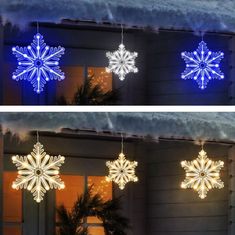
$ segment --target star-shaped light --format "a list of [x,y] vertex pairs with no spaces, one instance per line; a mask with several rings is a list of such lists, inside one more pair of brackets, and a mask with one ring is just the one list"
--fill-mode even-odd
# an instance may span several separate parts
[[214,188],[218,188],[220,189],[224,187],[224,183],[221,181],[220,176],[220,171],[223,166],[224,166],[224,162],[222,161],[217,161],[215,162],[209,159],[208,160],[207,154],[204,150],[200,150],[199,154],[197,159],[189,162],[187,161],[183,161],[181,162],[181,166],[185,169],[186,173],[186,177],[184,181],[182,182],[181,187],[184,188],[192,188],[198,192],[200,198],[203,199],[207,196],[207,192],[211,189]]
[[106,55],[109,60],[109,65],[106,69],[107,72],[112,72],[117,75],[118,75],[120,80],[124,80],[126,75],[131,72],[136,73],[138,72],[138,68],[135,65],[135,60],[138,55],[138,53],[134,52],[129,52],[129,51],[125,49],[125,47],[123,43],[122,42],[119,46],[118,50],[113,52],[107,52]]
[[43,200],[44,193],[50,189],[64,189],[65,187],[64,182],[60,179],[59,175],[59,170],[60,166],[64,163],[65,158],[62,156],[50,156],[44,152],[43,145],[38,141],[34,146],[33,152],[26,156],[19,156],[17,155],[12,157],[12,161],[16,166],[18,170],[18,175],[17,179],[13,182],[12,187],[15,189],[23,189],[23,188],[28,190],[32,192],[34,198],[38,203]]
[[136,182],[139,180],[135,174],[135,168],[137,167],[138,163],[135,161],[130,161],[126,159],[124,154],[121,152],[119,155],[118,159],[113,161],[108,161],[107,160],[106,165],[109,169],[109,174],[106,178],[107,181],[112,181],[118,184],[119,187],[122,191],[127,183],[131,181]]
[[200,42],[199,46],[196,51],[192,52],[183,52],[181,53],[182,57],[185,61],[186,65],[186,69],[185,70],[182,74],[182,79],[191,79],[195,80],[198,84],[200,89],[202,89],[202,90],[206,88],[209,81],[213,79],[217,79],[219,80],[224,79],[224,75],[221,71],[219,67],[219,63],[223,58],[225,53],[221,52],[212,52],[207,48],[207,44],[203,41],[201,42]]
[[65,49],[62,47],[50,47],[45,44],[42,35],[38,33],[34,37],[33,43],[26,47],[13,47],[12,50],[13,54],[17,56],[18,62],[18,66],[16,72],[14,72],[12,78],[17,81],[21,80],[25,80],[30,81],[33,86],[35,92],[39,93],[43,91],[44,86],[48,80],[57,80],[62,81],[65,77],[64,73],[60,70],[59,63],[60,58],[64,53]]

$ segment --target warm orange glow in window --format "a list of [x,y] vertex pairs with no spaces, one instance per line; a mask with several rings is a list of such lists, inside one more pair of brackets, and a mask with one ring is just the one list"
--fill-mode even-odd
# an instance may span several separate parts
[[22,234],[21,229],[20,227],[4,227],[3,232],[4,235],[21,235]]
[[66,77],[63,81],[55,83],[57,84],[56,95],[57,99],[62,96],[64,96],[67,102],[71,103],[75,94],[80,86],[84,83],[84,67],[78,66],[70,67],[72,66],[68,67],[63,67],[61,68],[63,72],[64,72]]
[[[99,194],[100,194],[103,200],[106,201],[112,199],[112,183],[106,181],[104,176],[88,176],[88,186],[94,185],[93,186],[92,191],[93,195],[98,193]],[[87,223],[101,223],[101,221],[96,217],[88,217],[87,219]]]
[[88,187],[92,185],[93,185],[92,192],[93,194],[97,194],[97,193],[101,195],[102,199],[106,201],[112,199],[112,183],[106,181],[105,176],[88,176]]
[[105,235],[104,230],[104,228],[102,227],[92,227],[90,226],[88,230],[89,231],[89,235]]
[[[67,209],[67,210],[71,211],[72,206],[73,207],[74,203],[77,199],[78,195],[80,195],[84,193],[85,187],[84,182],[85,178],[84,176],[70,175],[61,175],[62,180],[64,181],[66,186],[64,190],[56,190],[56,205],[57,207],[62,204],[64,204]],[[103,200],[107,200],[112,199],[112,183],[110,182],[106,182],[105,177],[103,176],[88,176],[87,180],[88,182],[88,187],[92,185],[93,185],[92,195],[98,193],[102,196]],[[102,223],[98,218],[94,217],[88,217],[86,222],[87,222],[89,229],[89,234],[92,235],[105,235],[104,230],[101,224]],[[58,226],[56,230],[58,234]],[[93,224],[91,225],[89,227],[89,224]]]
[[70,211],[78,197],[79,196],[84,192],[84,176],[72,175],[61,175],[61,179],[65,182],[65,189],[61,190],[56,190],[56,205],[57,207],[61,205],[61,204],[65,205],[66,209],[67,209]]
[[88,75],[89,77],[93,76],[92,83],[95,87],[95,85],[100,85],[101,88],[103,92],[107,92],[111,90],[112,90],[112,73],[110,73],[106,72],[105,68],[101,67],[89,67],[88,70]]
[[[22,191],[20,190],[15,190],[11,188],[12,182],[16,179],[17,175],[17,172],[4,172],[3,175],[3,218],[4,222],[21,222],[22,220]],[[14,229],[12,228],[5,228],[8,229]],[[14,233],[10,234],[13,235],[13,234]]]

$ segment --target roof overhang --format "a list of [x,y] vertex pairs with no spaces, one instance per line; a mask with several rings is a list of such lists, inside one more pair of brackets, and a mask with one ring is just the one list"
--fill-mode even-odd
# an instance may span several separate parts
[[196,0],[192,1],[186,0],[123,0],[119,1],[107,0],[60,0],[55,2],[50,0],[24,0],[20,1],[16,0],[1,0],[0,14],[5,22],[10,21],[14,24],[24,24],[35,21],[53,22],[58,23],[63,19],[77,20],[82,21],[94,21],[98,23],[108,22],[114,24],[124,24],[128,26],[148,27],[152,27],[156,29],[162,28],[167,29],[201,31],[205,32],[209,31],[222,32],[235,32],[235,4],[234,0]]
[[79,130],[92,130],[103,135],[105,133],[124,133],[126,137],[130,136],[131,137],[150,138],[157,140],[160,138],[175,139],[185,139],[207,141],[217,141],[231,143],[235,143],[235,113],[160,113],[130,113],[114,112],[110,113],[0,113],[0,123],[3,129],[3,133],[9,130],[14,133],[21,135],[34,130],[43,131],[61,132],[62,129],[66,128],[74,131]]

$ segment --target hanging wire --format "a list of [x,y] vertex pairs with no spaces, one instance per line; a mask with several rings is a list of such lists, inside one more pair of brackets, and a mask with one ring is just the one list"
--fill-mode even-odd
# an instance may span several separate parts
[[37,142],[39,142],[39,134],[37,129]]
[[121,133],[121,139],[122,137],[121,144],[121,153],[123,153],[124,149],[123,137],[123,133]]
[[121,44],[123,44],[124,38],[123,25],[122,23],[121,25]]
[[204,143],[205,142],[201,141],[201,147],[203,151],[204,149]]
[[39,22],[37,20],[37,35],[39,32]]
[[205,32],[201,31],[201,36],[203,42],[204,40],[204,33]]

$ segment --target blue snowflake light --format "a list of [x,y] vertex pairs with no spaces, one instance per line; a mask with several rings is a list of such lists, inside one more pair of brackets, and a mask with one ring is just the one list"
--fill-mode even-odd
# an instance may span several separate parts
[[198,84],[200,89],[204,90],[211,79],[220,79],[218,80],[224,79],[224,75],[221,71],[219,67],[219,63],[223,58],[225,53],[221,52],[212,52],[207,48],[207,44],[203,41],[201,41],[196,51],[192,52],[182,52],[181,55],[184,60],[186,64],[186,68],[181,77],[183,79],[191,79],[195,80]]
[[13,54],[17,57],[18,62],[18,66],[16,70],[13,74],[12,78],[17,81],[21,80],[25,80],[30,81],[33,86],[35,92],[39,93],[43,91],[44,86],[48,80],[57,80],[62,81],[65,77],[64,73],[60,70],[59,63],[60,58],[64,53],[65,49],[62,47],[50,47],[45,44],[43,38],[41,34],[37,33],[34,37],[33,43],[26,47],[13,47],[12,50]]

